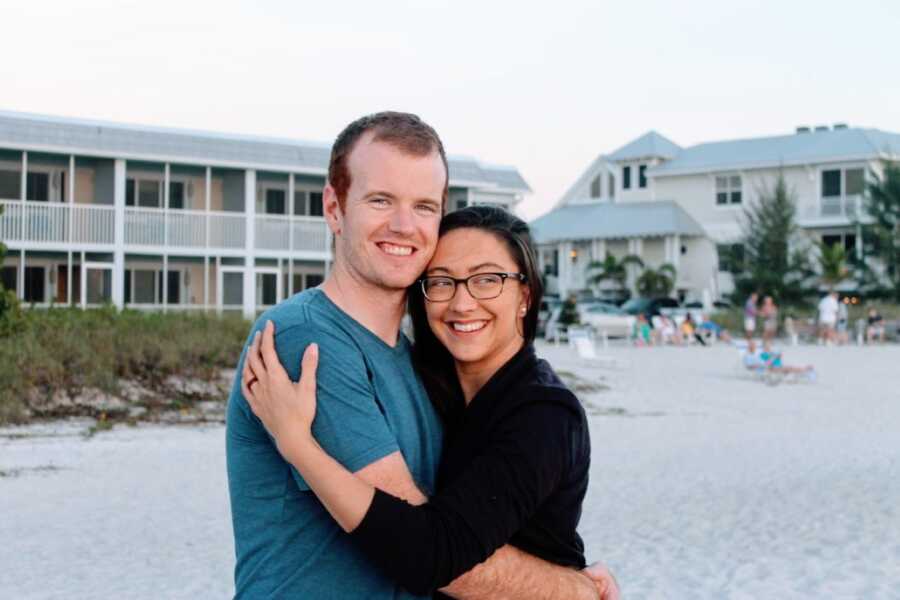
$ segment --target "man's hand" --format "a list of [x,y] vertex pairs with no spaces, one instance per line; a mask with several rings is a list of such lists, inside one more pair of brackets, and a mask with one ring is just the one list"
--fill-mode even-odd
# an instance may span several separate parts
[[596,562],[581,571],[593,581],[597,589],[600,600],[620,600],[621,595],[617,581],[607,567],[601,562]]

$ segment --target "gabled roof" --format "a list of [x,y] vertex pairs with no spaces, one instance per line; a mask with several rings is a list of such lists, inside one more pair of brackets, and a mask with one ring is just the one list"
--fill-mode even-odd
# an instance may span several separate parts
[[776,136],[704,143],[687,148],[670,161],[652,168],[649,173],[655,176],[673,175],[734,169],[747,169],[871,159],[882,157],[900,157],[900,134],[886,132],[875,129],[850,128]]
[[669,159],[673,158],[681,152],[682,148],[670,140],[655,131],[652,130],[623,146],[607,156],[607,160],[617,162],[649,158],[660,158]]
[[651,202],[573,204],[560,207],[529,223],[535,240],[541,244],[554,242],[599,239],[617,239],[639,237],[651,237],[677,234],[689,236],[705,236],[704,229],[682,208],[672,201],[655,201]]
[[[181,160],[187,163],[290,170],[325,175],[330,155],[330,144],[325,143],[136,125],[12,112],[0,111],[0,146],[40,148],[52,152],[90,153],[100,156],[153,160]],[[529,186],[514,167],[489,165],[470,157],[448,156],[450,183],[457,181],[465,184],[516,191],[530,191]]]

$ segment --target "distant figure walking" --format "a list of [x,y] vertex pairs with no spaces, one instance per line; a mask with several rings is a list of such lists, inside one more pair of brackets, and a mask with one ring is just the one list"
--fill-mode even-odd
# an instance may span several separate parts
[[763,340],[765,344],[769,344],[773,340],[777,333],[778,327],[778,308],[774,301],[773,297],[767,295],[764,299],[760,312],[763,319]]
[[744,325],[745,335],[748,341],[752,339],[756,329],[756,325],[758,294],[754,291],[748,298],[744,306]]
[[849,319],[847,304],[849,300],[846,297],[843,302],[839,301],[838,306],[836,329],[836,340],[839,345],[843,345],[849,343],[848,323]]
[[877,336],[879,342],[883,343],[885,338],[885,333],[884,320],[875,307],[870,307],[868,311],[866,335],[866,341],[869,345],[873,342]]
[[827,344],[831,344],[835,342],[835,330],[839,308],[838,296],[837,292],[829,292],[820,301],[818,305],[819,340]]

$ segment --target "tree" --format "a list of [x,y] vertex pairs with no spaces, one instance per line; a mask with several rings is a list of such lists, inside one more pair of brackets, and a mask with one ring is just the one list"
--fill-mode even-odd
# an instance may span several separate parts
[[818,259],[820,268],[820,281],[830,289],[832,289],[847,277],[849,272],[847,266],[847,254],[843,246],[839,244],[825,244],[820,241],[818,245],[819,251]]
[[880,259],[884,267],[884,279],[887,283],[886,292],[900,302],[900,163],[891,163],[885,166],[883,176],[873,175],[867,184],[864,200],[866,213],[872,220],[872,224],[865,227],[870,241],[871,253]]
[[650,297],[669,296],[674,288],[676,276],[676,270],[674,266],[668,262],[655,269],[648,267],[644,269],[639,277],[637,278],[636,285],[638,291],[641,296]]
[[645,266],[642,260],[638,255],[629,254],[620,259],[608,253],[602,261],[591,261],[586,268],[589,274],[595,270],[595,274],[589,276],[588,280],[591,285],[598,286],[605,281],[612,281],[621,290],[627,290],[626,284],[627,280],[628,268],[630,265]]
[[[2,330],[2,323],[7,313],[8,313],[17,305],[17,300],[14,294],[4,289],[2,282],[0,279],[0,330]],[[6,251],[6,246],[0,241],[0,266],[2,266]],[[3,205],[0,205],[0,217],[3,213]]]
[[772,187],[759,190],[759,200],[744,208],[741,225],[742,229],[743,263],[735,276],[735,300],[739,301],[755,291],[761,291],[772,296],[778,303],[803,303],[810,292],[806,282],[814,273],[808,260],[808,248],[801,247],[791,248],[792,242],[798,239],[798,228],[795,221],[796,213],[795,193],[789,189],[781,173]]

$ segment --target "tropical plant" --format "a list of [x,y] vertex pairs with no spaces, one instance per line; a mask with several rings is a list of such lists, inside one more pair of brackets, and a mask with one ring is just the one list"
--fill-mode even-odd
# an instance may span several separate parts
[[560,314],[558,318],[559,323],[564,326],[577,325],[580,321],[579,314],[577,308],[577,302],[574,295],[570,295],[563,303],[560,310]]
[[612,281],[620,290],[625,290],[627,285],[628,266],[633,265],[640,267],[644,266],[642,259],[636,255],[630,254],[619,259],[608,253],[602,261],[592,261],[587,265],[586,269],[589,274],[588,281],[592,286],[598,286],[605,281]]
[[743,254],[743,263],[739,272],[735,274],[735,299],[743,299],[753,292],[761,290],[770,295],[779,303],[803,304],[811,292],[807,283],[814,274],[808,258],[808,247],[791,247],[799,237],[796,222],[796,203],[794,191],[788,188],[783,176],[779,174],[773,187],[759,189],[757,202],[751,203],[744,209],[741,222]]
[[819,241],[818,246],[819,251],[818,260],[820,268],[819,280],[831,290],[839,283],[848,277],[849,271],[847,266],[848,260],[847,254],[844,247],[840,244],[826,244]]
[[636,286],[640,295],[647,297],[669,296],[674,288],[677,273],[675,268],[671,263],[666,263],[655,269],[647,266],[636,280]]
[[869,247],[868,252],[880,259],[884,267],[884,277],[888,285],[885,291],[900,302],[900,163],[887,164],[881,177],[874,173],[867,184],[865,196],[865,211],[872,221],[865,231],[870,243],[864,245]]

